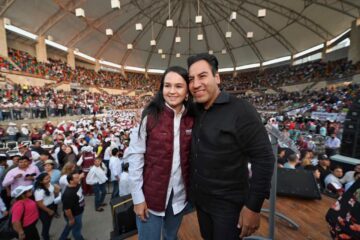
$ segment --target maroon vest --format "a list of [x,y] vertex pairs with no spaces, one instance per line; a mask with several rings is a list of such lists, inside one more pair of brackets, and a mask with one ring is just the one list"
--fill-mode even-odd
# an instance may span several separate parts
[[83,171],[85,172],[89,172],[90,168],[94,165],[95,157],[95,153],[91,152],[84,152],[82,153],[83,161],[81,166]]
[[[171,172],[173,156],[174,130],[174,111],[165,106],[164,112],[160,114],[158,123],[155,126],[155,121],[153,117],[147,115],[147,132],[146,149],[143,176],[143,190],[148,208],[155,211],[164,211],[165,209],[166,198]],[[193,118],[184,113],[180,122],[180,158],[182,175],[186,191],[188,193],[189,185],[189,158],[191,142],[191,132],[193,124]]]

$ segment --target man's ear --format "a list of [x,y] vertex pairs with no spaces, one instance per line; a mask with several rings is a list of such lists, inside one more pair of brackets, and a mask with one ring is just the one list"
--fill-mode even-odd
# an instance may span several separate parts
[[215,74],[215,79],[217,84],[219,85],[220,83],[220,76],[218,72]]

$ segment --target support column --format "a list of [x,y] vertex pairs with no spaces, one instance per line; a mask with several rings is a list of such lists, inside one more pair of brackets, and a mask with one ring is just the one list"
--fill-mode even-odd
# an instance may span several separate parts
[[351,43],[349,49],[348,56],[348,60],[350,60],[354,63],[360,61],[360,18],[358,19],[353,21],[352,23],[350,35],[350,41]]
[[36,58],[38,62],[47,62],[47,53],[45,41],[45,37],[43,36],[39,36],[38,39],[38,41],[36,45]]
[[75,59],[74,50],[70,48],[68,49],[67,60],[67,65],[71,67],[71,69],[73,69],[74,71],[75,67]]
[[101,63],[100,65],[99,59],[96,59],[95,64],[95,69],[94,67],[95,72],[99,72],[101,68]]
[[0,56],[2,56],[6,58],[8,57],[7,41],[6,34],[6,30],[5,30],[3,18],[0,18]]

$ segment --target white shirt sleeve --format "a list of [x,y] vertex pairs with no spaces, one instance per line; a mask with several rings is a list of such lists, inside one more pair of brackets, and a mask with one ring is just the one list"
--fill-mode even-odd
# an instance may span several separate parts
[[40,189],[36,189],[38,190],[35,190],[34,195],[35,201],[40,201],[44,199],[44,194],[45,196],[44,190]]
[[143,175],[144,159],[144,155],[146,151],[146,125],[147,120],[146,116],[143,120],[142,125],[140,131],[140,138],[139,135],[139,127],[133,128],[130,135],[130,144],[128,148],[124,157],[125,162],[129,162],[129,185],[134,204],[138,204],[146,201],[142,190],[143,184]]

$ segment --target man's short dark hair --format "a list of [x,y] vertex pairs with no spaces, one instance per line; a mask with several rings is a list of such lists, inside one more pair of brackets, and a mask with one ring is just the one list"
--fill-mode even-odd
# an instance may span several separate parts
[[79,172],[75,170],[75,171],[72,172],[67,175],[67,179],[68,183],[71,183],[69,182],[73,180],[73,175],[80,173]]
[[116,155],[119,151],[119,149],[117,148],[113,148],[112,151],[112,156],[116,156]]
[[298,158],[296,154],[290,154],[288,157],[288,161],[291,162],[296,162],[296,161]]
[[192,67],[190,66],[196,62],[203,60],[207,62],[211,67],[212,71],[212,75],[213,73],[214,77],[217,72],[218,74],[218,62],[217,58],[213,55],[206,53],[201,53],[188,57],[187,61],[188,67],[188,68]]

